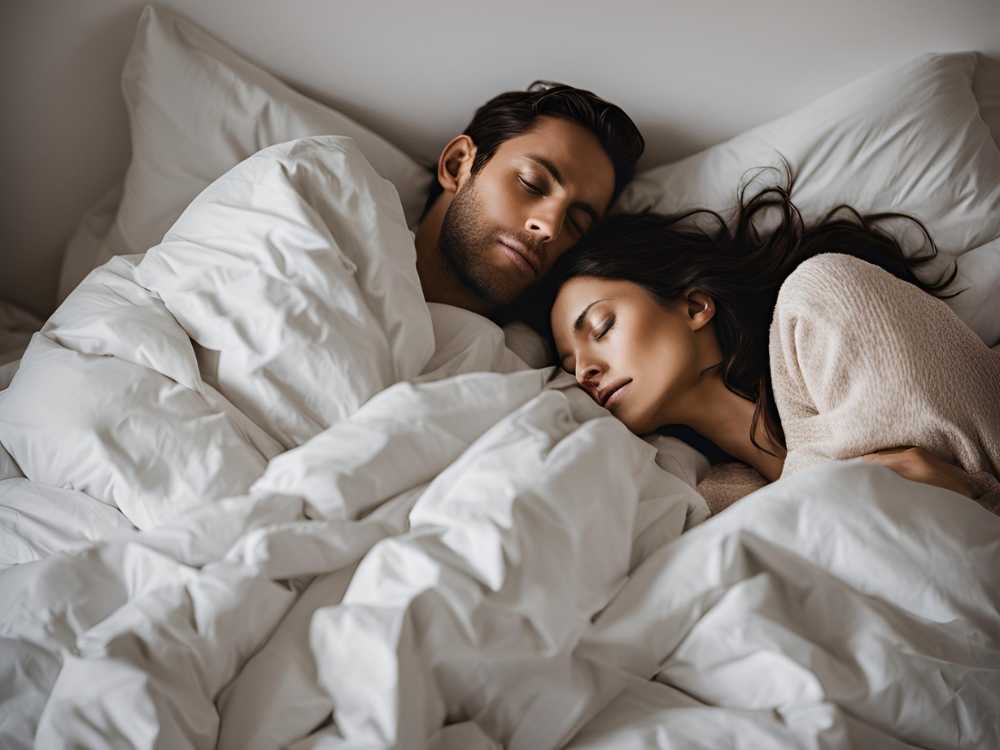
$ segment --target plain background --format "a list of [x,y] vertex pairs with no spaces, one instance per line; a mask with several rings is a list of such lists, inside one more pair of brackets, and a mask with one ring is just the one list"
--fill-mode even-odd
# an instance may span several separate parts
[[[435,161],[441,146],[466,126],[475,108],[500,91],[523,88],[538,77],[586,87],[622,106],[638,124],[649,144],[640,169],[681,158],[795,109],[878,68],[903,62],[923,53],[976,50],[1000,57],[1000,0],[707,0],[632,2],[627,0],[479,1],[166,0],[160,4],[177,11],[298,90],[344,112],[426,163]],[[0,298],[45,316],[53,309],[62,252],[79,219],[124,173],[130,156],[128,123],[118,78],[144,2],[132,0],[0,0],[0,43],[2,190],[0,194]]]

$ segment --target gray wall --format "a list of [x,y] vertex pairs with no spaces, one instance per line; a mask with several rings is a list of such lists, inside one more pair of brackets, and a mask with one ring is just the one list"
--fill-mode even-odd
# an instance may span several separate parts
[[[974,49],[1000,56],[1000,0],[843,0],[818,3],[805,0],[670,0],[638,2],[598,0],[461,2],[286,0],[165,0],[162,5],[175,9],[300,90],[338,108],[393,141],[419,159],[433,161],[443,143],[466,124],[474,108],[498,91],[523,87],[536,77],[555,79],[590,88],[623,106],[639,124],[649,142],[643,168],[680,158],[796,108],[879,67],[903,61],[924,52]],[[132,0],[0,0],[2,195],[0,202],[0,297],[42,314],[52,311],[62,250],[81,215],[123,174],[129,159],[128,126],[119,87],[120,69],[144,3]]]

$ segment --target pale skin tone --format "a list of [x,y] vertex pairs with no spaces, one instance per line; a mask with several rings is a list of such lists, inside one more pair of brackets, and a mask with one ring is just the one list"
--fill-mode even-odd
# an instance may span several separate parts
[[[563,284],[552,311],[551,320],[560,363],[595,400],[607,408],[636,434],[645,435],[666,424],[688,425],[735,458],[753,467],[770,482],[780,478],[785,450],[770,443],[761,429],[755,434],[756,442],[772,453],[755,446],[750,438],[754,404],[725,388],[718,366],[723,356],[714,327],[715,303],[707,294],[691,288],[669,306],[661,303],[633,282],[576,277]],[[901,447],[864,456],[864,460],[883,464],[905,478],[974,496],[968,473],[940,460],[921,448]]]
[[[511,239],[515,247],[504,247],[502,242],[492,243],[480,261],[511,288],[521,293],[540,279],[558,257],[572,247],[604,214],[613,196],[615,179],[613,163],[595,135],[582,126],[563,118],[539,117],[530,131],[503,142],[475,177],[475,190],[480,210],[476,220],[493,236]],[[477,147],[467,135],[459,135],[446,146],[439,159],[437,177],[443,191],[420,224],[416,237],[417,268],[426,300],[453,305],[484,314],[496,307],[479,297],[458,278],[438,250],[442,224],[455,197],[470,184]]]

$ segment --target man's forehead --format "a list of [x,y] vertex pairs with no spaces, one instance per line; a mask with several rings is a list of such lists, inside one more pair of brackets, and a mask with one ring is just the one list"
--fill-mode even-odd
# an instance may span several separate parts
[[542,116],[537,118],[532,128],[503,142],[499,148],[513,155],[525,155],[535,152],[549,158],[557,157],[569,163],[584,162],[583,155],[578,153],[579,147],[589,152],[598,151],[604,154],[610,167],[611,162],[596,135],[582,125],[567,119],[547,116]]

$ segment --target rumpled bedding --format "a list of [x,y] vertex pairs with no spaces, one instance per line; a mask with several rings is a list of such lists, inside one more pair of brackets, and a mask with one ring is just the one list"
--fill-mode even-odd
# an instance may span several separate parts
[[654,553],[632,576],[578,646],[577,656],[623,672],[627,687],[568,746],[576,749],[660,747],[917,748],[991,748],[1000,743],[1000,576],[1000,522],[972,500],[932,486],[910,482],[888,470],[856,459],[807,469],[756,492]]
[[92,273],[36,335],[0,401],[0,673],[0,738],[11,748],[304,748],[811,747],[993,747],[1000,739],[996,709],[1000,701],[1000,520],[955,494],[903,480],[882,467],[849,463],[817,467],[763,489],[710,520],[691,467],[667,439],[638,440],[564,376],[526,366],[497,326],[471,313],[422,301],[412,243],[393,187],[377,176],[349,139],[324,136],[271,147],[237,167],[198,196],[156,249],[112,262]]

